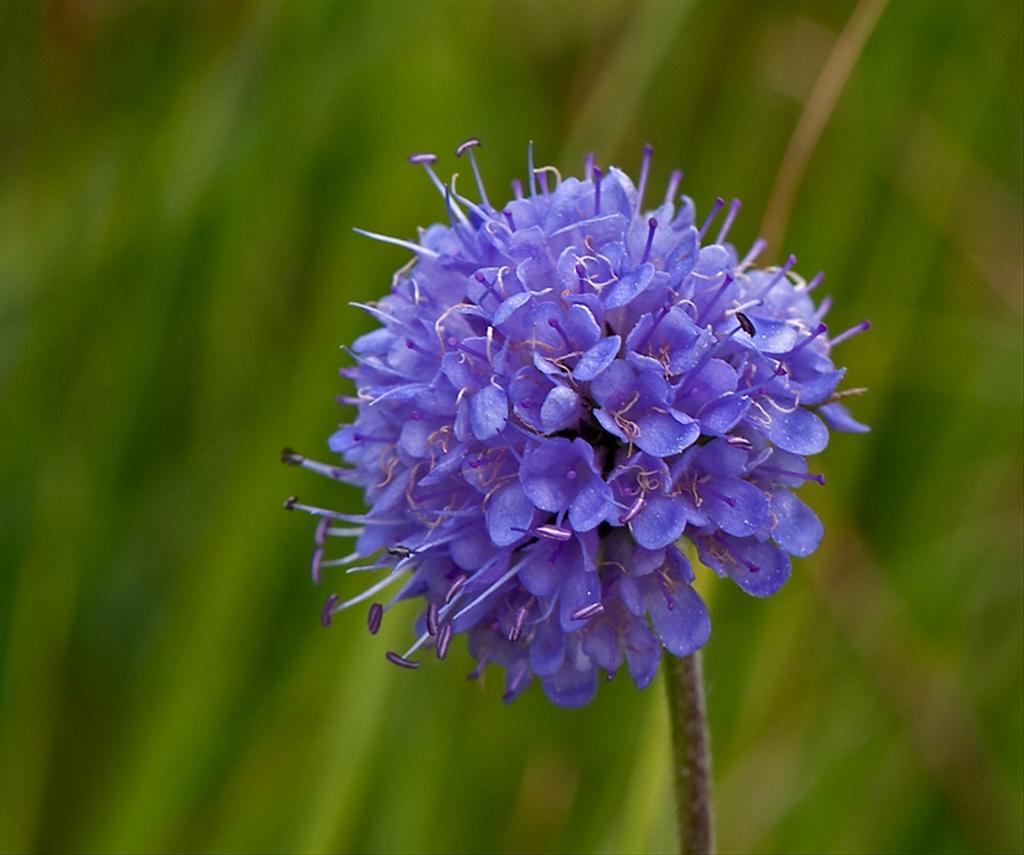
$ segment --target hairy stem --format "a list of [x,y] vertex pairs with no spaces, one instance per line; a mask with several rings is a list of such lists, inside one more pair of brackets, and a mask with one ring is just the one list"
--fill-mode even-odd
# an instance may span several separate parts
[[673,746],[673,768],[681,855],[709,855],[714,851],[713,808],[711,793],[711,760],[703,680],[702,655],[699,651],[684,658],[668,655],[666,676]]

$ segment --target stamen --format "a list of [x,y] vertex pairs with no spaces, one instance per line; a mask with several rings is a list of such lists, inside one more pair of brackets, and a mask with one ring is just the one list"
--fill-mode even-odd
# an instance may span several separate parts
[[791,254],[787,259],[783,266],[778,269],[772,278],[759,294],[760,299],[764,299],[767,295],[782,279],[795,263],[797,259],[795,255]]
[[605,608],[601,602],[596,602],[580,608],[571,613],[570,619],[579,621],[583,620],[587,620],[603,612]]
[[679,169],[674,169],[670,176],[664,199],[664,204],[672,204],[676,193],[683,177],[683,172]]
[[805,473],[768,466],[763,465],[758,467],[755,474],[760,473],[767,473],[770,475],[776,475],[789,478],[814,481],[821,485],[825,485],[826,481],[825,476],[819,473]]
[[695,322],[698,327],[703,327],[710,318],[713,309],[718,302],[722,294],[734,280],[731,274],[726,273],[722,283],[715,292]]
[[747,450],[752,450],[754,446],[749,440],[744,437],[736,436],[732,436],[726,440],[728,444],[737,447]]
[[648,219],[648,225],[649,231],[643,255],[641,260],[641,264],[647,263],[656,230],[658,226],[658,222],[656,218],[652,217]]
[[830,346],[834,346],[854,336],[871,328],[871,323],[868,321],[864,321],[839,334],[830,340]]
[[376,602],[370,605],[367,621],[368,630],[372,636],[378,633],[382,620],[384,611],[381,603]]
[[720,229],[715,242],[720,245],[727,235],[736,216],[741,207],[742,202],[738,199],[733,199],[726,217]]
[[811,291],[819,285],[823,280],[825,275],[824,271],[820,271],[808,282],[802,290],[806,293]]
[[400,667],[412,670],[417,669],[421,663],[407,659],[393,651],[388,651],[386,654],[386,659],[392,663]]
[[511,181],[511,187],[516,200],[522,200],[524,197],[523,185],[520,179],[516,178]]
[[412,556],[414,552],[412,549],[404,545],[400,544],[388,547],[387,552],[390,555],[402,559],[406,559]]
[[516,231],[516,227],[513,216],[512,212],[508,210],[505,210],[502,212],[506,220],[511,231],[514,232]]
[[331,620],[335,605],[339,599],[338,593],[332,593],[327,598],[322,609],[321,618],[322,625],[328,628],[331,624]]
[[814,340],[826,332],[828,328],[826,324],[822,323],[815,330],[815,331],[806,338],[801,341],[785,355],[790,358],[808,345]]
[[548,325],[557,331],[568,349],[572,351],[572,345],[560,323],[557,319],[552,318],[548,320]]
[[767,242],[762,237],[755,240],[747,254],[741,261],[737,269],[742,270],[748,266],[757,258],[767,245]]
[[545,168],[535,170],[540,184],[542,195],[548,195],[549,191],[547,177],[547,169]]
[[436,636],[438,632],[439,618],[439,606],[435,603],[430,603],[426,613],[426,628],[429,635]]
[[455,151],[456,157],[461,158],[462,154],[468,153],[470,161],[482,203],[487,207],[491,207],[478,167],[473,150],[476,147],[481,146],[480,140],[475,138],[471,138],[462,143]]
[[530,196],[533,197],[536,195],[535,168],[534,167],[534,145],[533,140],[530,140],[528,144],[528,176]]
[[651,161],[653,153],[653,147],[649,144],[644,144],[643,150],[642,160],[637,188],[637,200],[634,214],[638,216],[642,209],[642,204]]
[[583,178],[584,181],[588,181],[592,179],[592,172],[595,162],[595,154],[592,152],[588,152],[584,159]]
[[725,203],[723,198],[717,197],[710,210],[705,220],[698,233],[698,239],[702,240],[709,227]]
[[409,250],[426,258],[435,259],[439,258],[441,254],[412,242],[380,234],[357,228],[353,228],[354,232],[371,239],[398,246]]
[[600,215],[601,188],[602,171],[594,164],[592,171],[594,176],[595,192],[595,207],[594,212],[595,216]]

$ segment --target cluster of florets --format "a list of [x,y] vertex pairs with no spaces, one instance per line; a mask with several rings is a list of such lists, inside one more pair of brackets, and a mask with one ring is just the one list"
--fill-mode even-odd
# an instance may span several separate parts
[[[528,190],[514,183],[515,199],[499,209],[490,204],[468,142],[456,154],[469,154],[481,201],[471,203],[435,175],[432,155],[415,155],[445,199],[449,223],[425,229],[416,243],[364,233],[411,250],[415,258],[395,275],[390,294],[362,307],[382,325],[355,341],[344,376],[355,382],[354,419],[330,437],[329,446],[349,467],[326,465],[287,450],[284,459],[364,489],[369,512],[356,517],[288,501],[287,506],[319,515],[312,571],[316,582],[328,566],[383,576],[353,599],[327,598],[322,619],[395,588],[391,598],[368,606],[370,632],[399,601],[418,600],[417,638],[406,653],[387,653],[393,663],[412,668],[422,647],[444,659],[454,634],[466,634],[479,674],[487,663],[505,668],[507,701],[538,677],[551,701],[564,706],[582,706],[594,695],[601,671],[611,678],[624,663],[640,688],[655,677],[663,647],[675,656],[687,656],[707,642],[711,626],[684,549],[688,540],[703,564],[756,597],[774,594],[790,575],[790,556],[809,556],[823,536],[819,518],[792,491],[823,476],[809,472],[805,458],[826,448],[829,429],[860,431],[835,391],[845,372],[830,360],[831,347],[868,324],[831,338],[809,294],[821,277],[805,282],[792,271],[793,257],[779,268],[755,268],[760,241],[742,259],[725,239],[740,203],[733,202],[713,240],[707,240],[722,200],[698,226],[690,198],[675,199],[680,173],[673,173],[662,205],[646,212],[642,206],[651,150],[646,148],[638,188],[614,166],[602,172],[589,157],[581,180],[531,166]],[[352,555],[326,558],[331,538],[356,538]]]

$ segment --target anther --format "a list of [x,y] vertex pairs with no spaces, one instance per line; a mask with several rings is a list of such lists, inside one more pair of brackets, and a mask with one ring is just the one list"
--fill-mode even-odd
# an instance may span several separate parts
[[288,465],[296,466],[301,464],[304,458],[289,447],[285,447],[281,453],[281,462]]
[[336,605],[339,599],[339,595],[336,593],[332,593],[327,598],[322,609],[321,618],[322,625],[328,628],[331,624],[331,620],[334,606]]
[[407,659],[403,657],[399,654],[393,651],[388,651],[386,654],[386,659],[392,663],[400,667],[411,670],[416,669],[420,666],[419,662]]
[[368,630],[372,636],[378,633],[382,620],[384,612],[382,604],[378,602],[371,604],[368,614],[367,623]]
[[414,552],[412,549],[406,546],[399,544],[388,547],[387,552],[390,555],[402,559],[406,559],[412,556]]
[[453,633],[453,627],[451,623],[447,622],[440,626],[435,644],[435,651],[438,659],[443,659],[446,657]]
[[592,172],[595,162],[595,155],[593,152],[589,152],[584,159],[583,177],[584,181],[588,181],[592,179]]
[[525,620],[528,610],[528,606],[523,606],[518,609],[512,626],[510,629],[507,637],[510,642],[515,643],[520,638]]
[[446,604],[450,603],[455,597],[468,580],[468,577],[464,575],[459,575],[452,583],[447,592],[444,599]]
[[532,139],[528,143],[528,175],[530,196],[532,197],[536,195],[535,173],[534,162],[534,144]]
[[437,156],[431,153],[416,153],[409,155],[408,160],[409,163],[418,165],[425,164],[434,164],[437,160]]
[[637,516],[644,506],[645,502],[643,495],[640,495],[633,503],[624,515],[620,517],[620,523],[625,525],[632,521]]
[[286,499],[283,505],[284,509],[289,511],[294,510],[298,502],[298,496],[293,495]]
[[563,542],[572,539],[572,531],[564,528],[548,524],[544,524],[533,529],[533,532],[544,538]]
[[426,613],[426,628],[429,635],[436,636],[438,632],[439,620],[439,606],[435,603],[430,603]]
[[645,247],[641,262],[642,265],[647,262],[652,246],[655,233],[658,226],[658,222],[656,218],[652,217],[648,219],[648,226],[649,230]]
[[317,547],[323,546],[327,536],[331,521],[329,517],[321,517],[317,523],[314,536],[314,542]]
[[595,186],[595,203],[594,212],[595,216],[600,215],[601,189],[602,170],[595,165],[592,168],[593,178]]
[[734,436],[729,438],[725,441],[730,445],[748,450],[752,450],[754,446],[749,440],[744,437],[738,436]]
[[603,612],[604,608],[602,602],[596,602],[580,608],[571,613],[570,619],[579,621],[583,620],[587,620]]
[[508,210],[505,210],[502,212],[506,220],[511,231],[514,232],[516,231],[516,227],[513,216],[512,212]]
[[734,316],[739,324],[741,329],[749,336],[753,337],[756,333],[755,327],[748,316],[741,312],[736,312]]
[[459,159],[464,153],[468,153],[471,165],[480,195],[481,200],[486,207],[491,207],[479,171],[472,148],[481,146],[480,140],[475,138],[470,138],[457,147],[455,154]]

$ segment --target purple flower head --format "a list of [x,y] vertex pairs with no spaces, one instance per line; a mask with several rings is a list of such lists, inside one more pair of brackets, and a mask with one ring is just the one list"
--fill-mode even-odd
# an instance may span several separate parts
[[[363,489],[369,511],[352,516],[287,500],[286,506],[318,516],[311,573],[318,584],[328,573],[369,574],[374,581],[353,597],[328,596],[321,619],[363,603],[371,633],[401,600],[416,601],[415,637],[407,650],[386,655],[396,665],[415,669],[426,649],[445,659],[455,635],[466,634],[478,676],[489,663],[505,669],[505,700],[512,700],[537,677],[551,700],[562,706],[583,706],[593,697],[602,671],[610,679],[623,665],[641,688],[655,677],[662,650],[685,657],[707,642],[711,626],[686,553],[756,597],[771,595],[789,578],[791,557],[813,553],[824,531],[813,511],[792,491],[823,476],[809,473],[805,457],[824,450],[830,430],[865,431],[840,401],[859,390],[836,392],[845,372],[831,361],[832,346],[869,326],[865,323],[832,338],[809,294],[822,277],[806,282],[794,273],[792,256],[780,267],[757,269],[760,240],[741,258],[726,238],[739,202],[733,202],[716,232],[721,199],[699,224],[691,200],[675,198],[680,174],[674,172],[662,204],[648,211],[643,202],[651,151],[645,148],[639,188],[618,168],[599,169],[589,157],[582,178],[563,178],[551,167],[531,168],[526,189],[514,182],[514,200],[496,209],[484,189],[471,139],[455,152],[468,159],[480,199],[474,203],[436,175],[434,155],[413,155],[442,196],[448,223],[422,230],[416,242],[361,232],[414,254],[395,275],[389,295],[361,305],[381,326],[353,342],[344,376],[355,383],[355,395],[338,399],[355,411],[327,443],[344,464],[319,463],[286,449],[283,460]],[[349,538],[355,546],[337,551],[333,543]]]

